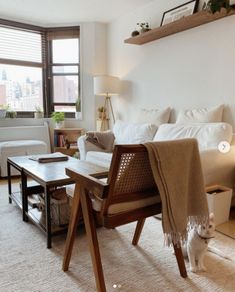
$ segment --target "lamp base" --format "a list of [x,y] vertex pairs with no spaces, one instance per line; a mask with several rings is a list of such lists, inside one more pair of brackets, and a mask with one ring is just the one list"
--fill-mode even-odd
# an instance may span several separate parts
[[[111,100],[111,96],[107,95],[106,94],[104,105],[105,110],[106,108],[106,112],[110,111],[111,112],[112,120],[113,118],[113,123],[115,123],[115,118],[114,114]],[[108,119],[107,119],[106,115],[103,114],[101,118],[101,124],[100,128],[101,130],[99,131],[104,131],[105,125],[105,121],[110,120]]]

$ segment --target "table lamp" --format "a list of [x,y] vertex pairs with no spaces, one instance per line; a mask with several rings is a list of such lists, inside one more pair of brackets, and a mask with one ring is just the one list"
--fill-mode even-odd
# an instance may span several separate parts
[[[114,124],[115,122],[115,118],[111,101],[111,96],[113,95],[117,95],[119,94],[120,86],[120,81],[118,77],[111,76],[105,75],[101,75],[103,76],[95,76],[94,79],[94,94],[100,96],[105,96],[104,108],[107,110],[110,109],[113,120]],[[102,114],[101,129],[103,129],[104,119],[105,121],[104,115],[105,114]]]

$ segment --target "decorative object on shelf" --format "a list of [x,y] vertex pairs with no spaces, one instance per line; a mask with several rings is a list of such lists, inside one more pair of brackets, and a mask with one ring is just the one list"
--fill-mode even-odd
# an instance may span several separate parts
[[180,18],[188,16],[196,12],[198,6],[199,0],[193,0],[178,6],[165,12],[164,12],[160,26],[173,22],[180,19]]
[[140,34],[138,30],[134,30],[131,34],[131,37],[134,37],[139,35]]
[[152,29],[151,33],[147,34],[143,34],[137,37],[128,38],[124,42],[129,44],[142,45],[171,35],[203,25],[216,21],[225,17],[229,17],[230,16],[235,15],[235,9],[231,9],[231,10],[228,14],[226,10],[227,9],[223,9],[218,13],[214,13],[216,14],[209,13],[206,11],[200,11],[184,18],[182,18],[176,21],[163,26]]
[[[105,96],[105,100],[103,108],[107,109],[106,110],[106,113],[108,113],[108,107],[111,112],[112,118],[114,123],[115,123],[115,119],[111,101],[111,96],[113,95],[117,95],[119,94],[120,86],[120,81],[118,77],[103,75],[101,76],[95,76],[94,79],[94,94],[100,96]],[[101,129],[103,129],[104,121],[107,117],[104,118],[104,114],[102,117]]]
[[55,122],[55,128],[59,129],[64,127],[64,121],[65,117],[64,116],[64,112],[53,112],[51,116],[52,120]]
[[74,155],[74,153],[78,151],[77,142],[78,137],[81,137],[79,136],[84,135],[84,129],[82,128],[65,128],[57,129],[55,127],[54,132],[54,152],[60,152],[70,156]]
[[44,117],[43,112],[40,106],[35,106],[34,118],[39,119],[43,118]]
[[106,108],[103,106],[102,106],[98,108],[98,118],[101,119],[106,119]]
[[202,9],[208,11],[208,12],[213,14],[217,12],[220,12],[222,8],[225,8],[227,11],[228,13],[231,9],[230,2],[234,2],[233,1],[227,0],[210,0],[206,2],[204,2]]
[[141,22],[136,24],[140,27],[140,33],[144,33],[150,30],[151,30],[150,26],[148,22]]
[[75,113],[75,119],[79,119],[80,121],[81,117],[81,99],[82,98],[78,97],[75,103],[76,112]]
[[230,7],[231,7],[235,6],[235,0],[229,0]]

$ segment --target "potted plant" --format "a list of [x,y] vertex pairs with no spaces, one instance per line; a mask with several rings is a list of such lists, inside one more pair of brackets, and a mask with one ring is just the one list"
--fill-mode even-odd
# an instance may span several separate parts
[[9,118],[16,118],[17,116],[17,112],[13,110],[8,109],[6,112],[6,117]]
[[215,14],[213,13],[220,12],[221,9],[224,8],[229,12],[231,10],[230,5],[230,1],[228,0],[210,0],[206,2],[204,2],[203,6],[203,10],[205,10],[209,12]]
[[98,115],[99,119],[106,119],[106,108],[103,106],[102,106],[98,108]]
[[151,31],[150,26],[148,22],[141,22],[136,24],[140,27],[140,33],[143,33],[149,31],[150,29]]
[[43,118],[43,112],[40,106],[35,106],[34,118],[39,119]]
[[75,103],[76,112],[75,113],[75,118],[77,119],[81,119],[81,101],[80,97],[78,97]]
[[55,123],[55,127],[58,128],[62,128],[64,125],[64,121],[65,117],[64,116],[64,112],[53,112],[51,116],[52,119]]

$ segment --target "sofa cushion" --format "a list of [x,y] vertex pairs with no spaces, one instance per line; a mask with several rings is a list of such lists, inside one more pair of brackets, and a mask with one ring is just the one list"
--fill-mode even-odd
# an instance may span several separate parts
[[92,163],[100,166],[103,167],[109,168],[110,166],[111,161],[112,157],[112,153],[103,152],[95,151],[88,151],[86,157],[86,161],[88,161]]
[[222,105],[207,109],[209,108],[205,108],[186,110],[181,110],[178,115],[176,122],[177,123],[185,124],[186,123],[211,123],[222,122],[223,109],[223,105]]
[[164,123],[168,123],[170,116],[171,108],[169,107],[165,109],[141,109],[136,119],[136,122],[141,123],[148,123],[153,124],[158,126]]
[[198,140],[199,148],[200,150],[204,150],[208,149],[217,148],[219,143],[222,141],[226,141],[231,143],[232,139],[232,126],[226,123],[197,123],[193,124],[164,124],[160,126],[153,140],[154,141],[159,141],[179,139],[188,138],[195,138]]
[[153,138],[157,130],[157,126],[152,124],[146,123],[147,124],[132,123],[124,122],[120,120],[117,120],[114,126],[113,131],[113,132],[115,136],[115,144],[138,144],[150,141],[152,141]]

